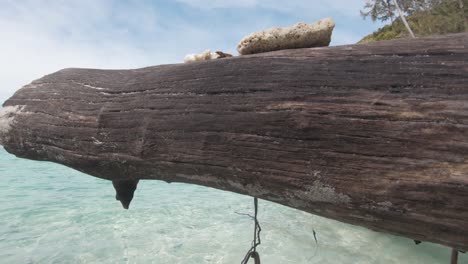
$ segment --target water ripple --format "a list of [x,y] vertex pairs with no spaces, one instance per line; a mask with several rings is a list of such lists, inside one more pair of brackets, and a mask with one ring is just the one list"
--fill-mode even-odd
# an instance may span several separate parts
[[[144,181],[140,183],[130,210],[124,211],[114,197],[114,191],[110,182],[84,175],[78,172],[56,164],[17,159],[0,148],[0,263],[168,263],[201,264],[239,263],[250,246],[253,224],[249,218],[234,212],[252,212],[252,199],[245,196],[202,187],[182,184],[168,184],[156,181]],[[263,263],[275,264],[326,263],[448,263],[450,249],[428,243],[415,246],[411,240],[375,232],[315,216],[265,201],[260,201],[260,219],[263,229],[260,250]],[[316,230],[319,243],[317,248],[312,230]],[[467,256],[462,253],[460,263],[468,262]]]

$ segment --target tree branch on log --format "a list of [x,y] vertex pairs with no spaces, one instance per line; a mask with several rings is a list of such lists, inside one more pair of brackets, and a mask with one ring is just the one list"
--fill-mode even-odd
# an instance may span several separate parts
[[393,0],[396,8],[402,21],[411,37],[414,38],[415,38],[415,36],[405,17],[404,14],[401,9],[398,3],[398,0]]

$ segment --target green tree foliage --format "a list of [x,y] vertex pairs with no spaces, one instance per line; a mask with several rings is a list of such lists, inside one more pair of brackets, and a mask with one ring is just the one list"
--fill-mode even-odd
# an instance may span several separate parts
[[[378,20],[384,22],[388,20],[394,20],[395,16],[398,15],[396,11],[396,7],[393,0],[368,0],[365,5],[363,10],[361,10],[361,15],[365,18],[370,17],[374,21]],[[412,15],[419,12],[429,11],[440,5],[450,1],[455,2],[461,2],[464,0],[398,0],[399,5],[402,10],[407,16]]]
[[393,5],[391,0],[370,0],[372,1],[367,1],[364,7],[364,8],[365,9],[360,11],[362,17],[365,18],[370,17],[373,21],[377,21],[377,20],[385,22],[386,21],[390,20],[393,22],[395,15],[395,6]]
[[[444,34],[468,31],[468,22],[467,18],[468,10],[468,0],[397,0],[406,17],[411,28],[417,36],[424,36],[436,34]],[[390,24],[365,37],[360,43],[408,37],[408,33],[400,19],[396,19],[395,7],[391,4],[393,0],[369,0],[366,4],[360,14],[365,18],[369,17],[374,21],[392,21]]]

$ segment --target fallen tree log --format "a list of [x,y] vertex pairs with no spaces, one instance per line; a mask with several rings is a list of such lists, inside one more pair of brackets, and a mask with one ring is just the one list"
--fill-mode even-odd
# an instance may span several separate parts
[[128,206],[139,179],[150,179],[197,184],[254,196],[329,218],[419,240],[433,242],[468,251],[468,60],[467,33],[447,36],[325,48],[288,50],[196,63],[158,66],[132,70],[65,69],[37,80],[19,90],[5,103],[0,115],[0,141],[7,151],[23,158],[57,162],[97,177],[112,180],[123,205]]

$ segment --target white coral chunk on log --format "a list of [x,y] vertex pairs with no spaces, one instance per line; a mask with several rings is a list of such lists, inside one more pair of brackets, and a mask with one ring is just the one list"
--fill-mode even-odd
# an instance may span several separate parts
[[238,52],[242,55],[252,54],[278,50],[289,49],[302,48],[319,47],[328,46],[331,40],[331,37],[335,24],[332,18],[326,18],[311,24],[301,22],[289,27],[279,27],[268,29],[264,31],[252,33],[241,40],[237,47]]

